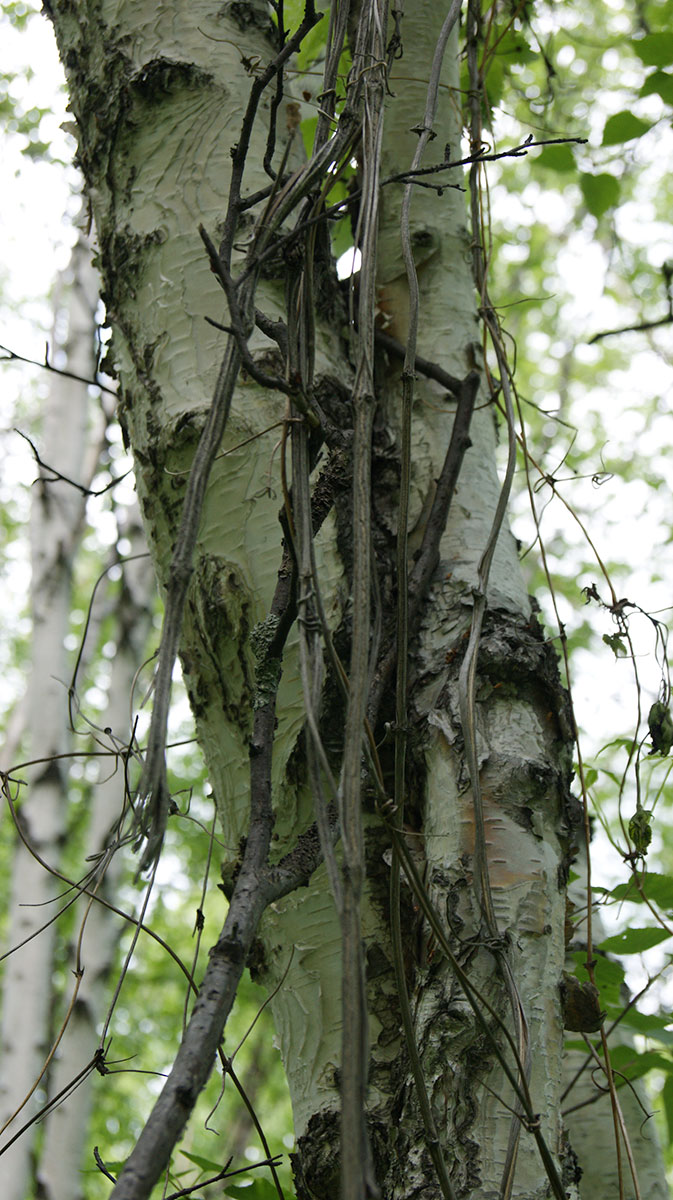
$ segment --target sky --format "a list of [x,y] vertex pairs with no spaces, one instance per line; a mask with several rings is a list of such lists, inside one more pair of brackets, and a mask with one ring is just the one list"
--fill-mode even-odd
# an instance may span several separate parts
[[[30,330],[30,319],[40,319],[42,327],[49,328],[50,310],[46,301],[55,273],[67,265],[73,240],[72,217],[78,206],[72,195],[77,176],[73,169],[56,163],[32,161],[20,152],[25,139],[4,136],[2,146],[2,180],[3,204],[0,209],[0,236],[2,240],[3,302],[3,328],[13,312],[21,316],[23,324],[15,327],[16,334],[24,339],[16,349],[28,352],[35,345]],[[60,127],[68,118],[63,75],[50,22],[39,16],[30,21],[28,29],[22,33],[3,20],[0,42],[0,71],[17,73],[9,88],[11,96],[26,111],[35,107],[51,109],[53,114],[45,117],[40,130],[40,138],[51,143],[54,157],[71,163],[75,140]],[[24,73],[28,67],[34,73],[29,80]]]

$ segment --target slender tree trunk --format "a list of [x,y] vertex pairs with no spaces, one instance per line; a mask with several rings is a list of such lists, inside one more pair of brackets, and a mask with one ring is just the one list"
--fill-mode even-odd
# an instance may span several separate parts
[[[83,495],[65,481],[50,479],[50,472],[41,470],[33,490],[31,521],[31,587],[32,633],[29,695],[27,707],[28,755],[35,764],[20,772],[27,784],[20,792],[19,819],[28,844],[49,864],[58,866],[66,831],[67,783],[67,687],[70,668],[65,642],[70,623],[73,560],[82,530],[85,502]],[[34,1091],[49,1049],[51,980],[56,926],[50,923],[60,886],[19,839],[13,860],[8,947],[17,948],[6,962],[0,1041],[0,1128],[16,1117],[0,1138],[2,1146],[39,1106]],[[40,444],[48,449],[49,459],[65,477],[86,482],[89,409],[86,387],[53,374],[45,407]],[[90,377],[94,352],[92,317],[96,304],[97,282],[78,269],[89,250],[81,241],[74,251],[74,283],[67,297],[68,336],[64,345],[71,371]],[[35,1130],[33,1126],[2,1157],[3,1194],[10,1200],[24,1200],[28,1192]]]
[[[49,1076],[48,1097],[58,1097],[76,1074],[91,1059],[99,1043],[99,1026],[105,1011],[105,1000],[119,945],[119,917],[95,900],[90,904],[85,896],[78,909],[87,919],[81,942],[79,921],[75,933],[78,944],[70,950],[71,965],[83,970],[78,996],[54,1067]],[[118,599],[115,605],[115,646],[107,694],[106,723],[118,747],[130,742],[129,706],[138,666],[145,656],[153,620],[155,581],[137,516],[126,515],[121,533],[131,541],[131,554],[139,557],[122,564],[122,579],[111,587]],[[36,1177],[40,1200],[83,1200],[85,1179],[81,1167],[93,1168],[89,1134],[93,1100],[92,1075],[87,1076],[69,1096],[48,1114]],[[114,841],[114,829],[124,804],[124,761],[102,758],[99,782],[92,787],[88,829],[86,839],[88,864],[96,858],[106,861],[109,849]],[[113,904],[119,904],[119,886],[125,867],[121,854],[111,857],[96,895]]]
[[[72,665],[64,650],[72,605],[72,569],[84,524],[84,496],[63,483],[53,495],[48,470],[33,508],[33,537],[34,677],[28,691],[26,706],[34,723],[27,728],[34,754],[48,756],[50,743],[68,753],[67,691]],[[51,927],[35,937],[28,962],[21,962],[25,947],[10,958],[3,991],[4,1052],[2,1078],[7,1100],[15,1109],[34,1083],[65,1009],[63,996],[53,990],[52,967],[58,926]],[[34,1131],[28,1131],[2,1158],[3,1182],[21,1200],[36,1193],[45,1200],[83,1196],[82,1164],[87,1142],[92,1100],[90,1076],[46,1117],[38,1162],[33,1151]],[[67,1029],[40,1087],[51,1098],[58,1097],[95,1052],[105,984],[116,957],[119,917],[93,902],[81,944],[71,950],[73,973],[84,968]],[[115,614],[117,647],[111,666],[106,721],[119,746],[129,743],[129,698],[139,662],[144,658],[153,618],[155,581],[137,516],[124,515],[121,533],[131,539],[135,560],[123,563]],[[54,375],[40,443],[43,458],[61,472],[86,486],[99,460],[101,436],[91,430],[89,402],[82,384]],[[67,371],[93,377],[95,370],[95,321],[100,279],[91,264],[91,246],[81,237],[74,249],[66,278],[59,283],[52,354],[63,352]],[[56,785],[66,767],[57,760],[49,788],[38,782],[20,806],[24,832],[49,864],[59,868],[68,808],[67,788]],[[124,773],[120,762],[104,759],[99,784],[92,789],[86,839],[88,860],[105,852],[124,801]],[[18,841],[14,859],[15,899],[34,883],[37,903],[64,890]],[[14,945],[53,914],[50,907],[24,910],[14,905],[8,943]],[[98,895],[114,902],[123,867],[119,855],[111,859]],[[1,1140],[5,1143],[36,1107],[35,1101],[20,1112]],[[39,658],[48,643],[51,655],[53,696],[45,695],[45,673],[50,664]],[[16,761],[18,747],[5,746],[7,769]],[[97,635],[95,615],[88,628],[89,653]],[[26,825],[25,812],[33,813],[34,825]],[[54,741],[43,744],[44,729]]]

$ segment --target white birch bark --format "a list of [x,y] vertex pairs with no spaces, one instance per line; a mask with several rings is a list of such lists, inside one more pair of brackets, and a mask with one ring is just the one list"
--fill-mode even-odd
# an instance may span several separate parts
[[[19,818],[27,841],[46,862],[58,866],[66,828],[67,762],[63,757],[68,745],[67,689],[70,666],[64,644],[70,621],[73,559],[81,532],[85,502],[82,494],[66,482],[49,480],[49,472],[42,472],[33,487],[31,522],[31,590],[32,628],[29,697],[27,706],[28,756],[38,761],[20,774],[27,782],[20,795]],[[8,947],[19,947],[6,962],[0,1040],[0,1126],[4,1126],[30,1093],[43,1067],[49,1046],[51,979],[55,926],[37,932],[54,915],[54,898],[60,887],[18,839],[12,869]],[[85,386],[58,375],[52,375],[39,442],[46,460],[71,479],[85,481],[89,403]],[[97,304],[97,283],[79,269],[88,251],[82,242],[73,253],[75,280],[68,298],[68,333],[64,348],[72,371],[89,377],[93,367],[92,315]],[[18,1140],[2,1158],[3,1194],[10,1200],[26,1200],[34,1135],[34,1128]],[[0,1147],[38,1109],[35,1093],[0,1137]]]
[[[558,879],[567,833],[556,718],[551,726],[545,712],[554,704],[555,666],[534,629],[513,539],[505,528],[499,542],[490,581],[491,632],[487,639],[494,697],[479,705],[479,735],[491,882],[500,929],[512,939],[516,973],[535,1048],[532,1089],[550,1148],[560,1159],[564,1145],[560,1109],[562,1034],[558,986],[563,965],[563,892]],[[499,487],[495,466],[495,428],[492,409],[483,402],[471,425],[472,448],[466,454],[415,661],[415,729],[425,748],[424,827],[415,844],[425,858],[427,883],[441,913],[449,908],[463,939],[475,934],[479,922],[472,887],[474,816],[461,748],[457,672],[447,672],[446,659],[464,647],[478,565],[492,523]],[[512,1103],[452,975],[435,961],[417,969],[414,1003],[419,1041],[454,1184],[483,1197],[497,1196],[509,1138],[510,1112],[481,1086],[481,1079]],[[284,908],[296,910],[289,936],[287,913],[268,916],[270,959],[284,966],[283,949],[294,944],[291,981],[272,1002],[292,1092],[298,1136],[318,1148],[337,1104],[335,1074],[339,1060],[339,933],[329,897],[316,881],[311,888],[288,898]],[[375,832],[371,829],[369,909],[365,918],[365,942],[377,979],[370,996],[372,1049],[370,1110],[384,1195],[394,1198],[422,1194],[432,1175],[409,1081],[400,1079],[401,1044],[390,975],[381,969],[382,956],[390,953],[381,919],[381,879],[376,880]],[[418,352],[461,379],[480,349],[463,193],[434,194],[419,188],[413,197],[411,231],[422,296]],[[404,56],[393,72],[385,126],[383,177],[410,168],[424,107],[427,75],[445,9],[432,3],[416,3],[403,22]],[[413,420],[413,470],[411,528],[420,520],[449,443],[451,402],[440,385],[418,379]],[[381,239],[381,306],[397,339],[406,341],[409,300],[400,246],[400,189],[384,188]],[[456,41],[448,52],[436,128],[438,136],[425,163],[441,161],[447,141],[458,158],[459,134],[455,119]],[[531,1137],[523,1134],[513,1195],[528,1199],[547,1195],[548,1183]],[[494,959],[484,952],[471,958],[473,979],[496,1005],[503,994]],[[396,434],[400,404],[399,369],[391,369],[386,417]],[[499,701],[498,682],[515,671],[514,657],[524,667]],[[313,1169],[327,1172],[324,1139]],[[327,1195],[336,1182],[323,1173],[319,1195]],[[404,1117],[391,1128],[391,1106]]]
[[[105,999],[119,944],[120,918],[95,900],[87,917],[80,953],[83,974],[76,1003],[49,1079],[48,1098],[57,1097],[79,1071],[90,1061],[99,1042],[98,1028],[105,1009]],[[128,745],[130,738],[130,699],[138,667],[145,657],[154,614],[155,578],[148,556],[124,563],[115,612],[115,652],[111,662],[105,721],[117,746]],[[81,1168],[93,1169],[93,1159],[88,1135],[93,1101],[91,1074],[46,1118],[44,1139],[35,1176],[41,1200],[83,1200],[85,1183]],[[125,779],[122,761],[101,759],[100,781],[92,786],[89,825],[86,838],[87,862],[104,853],[112,841],[113,828],[123,807]],[[123,868],[122,855],[112,857],[97,895],[102,899],[117,905]],[[143,555],[144,541],[137,516],[126,515],[123,532],[131,541],[133,555]],[[83,913],[88,900],[84,897],[78,908]]]
[[[135,452],[141,506],[161,583],[168,581],[184,481],[214,389],[224,341],[203,318],[228,319],[196,230],[201,221],[214,237],[223,214],[251,71],[270,58],[265,5],[109,0],[90,4],[75,25],[67,4],[51,2],[62,56],[69,70],[83,163],[99,231],[108,312],[114,323],[122,418]],[[504,530],[495,553],[480,660],[478,750],[493,904],[530,1026],[534,1051],[531,1088],[544,1137],[571,1199],[578,1194],[560,1117],[562,1035],[559,986],[563,961],[564,871],[571,839],[563,703],[554,659],[532,618],[511,536]],[[243,377],[237,391],[224,444],[230,453],[216,461],[207,490],[183,632],[182,665],[234,869],[248,813],[248,751],[255,686],[251,640],[267,613],[280,561],[278,469],[272,451],[277,432],[262,432],[282,418],[283,400]],[[414,772],[409,805],[419,823],[409,838],[425,861],[426,884],[477,984],[508,1023],[508,1005],[492,954],[478,944],[479,916],[473,885],[475,817],[463,752],[458,674],[474,602],[473,589],[498,498],[493,414],[485,396],[477,414],[413,663]],[[272,985],[291,967],[272,1005],[291,1088],[300,1153],[299,1196],[334,1197],[338,1189],[340,931],[322,868],[307,887],[275,906],[264,921],[257,970]],[[431,1101],[456,1190],[486,1200],[499,1195],[510,1133],[510,1093],[455,981],[409,903],[405,908],[416,1028]],[[437,1195],[406,1065],[387,934],[388,838],[375,811],[366,808],[369,882],[364,915],[371,1025],[370,1132],[380,1184],[386,1200]],[[411,211],[422,293],[420,352],[462,379],[481,356],[468,241],[461,193],[418,192]],[[284,662],[272,766],[278,856],[314,818],[302,757],[303,710],[295,644],[289,641]],[[404,16],[405,57],[393,73],[383,173],[409,167],[417,140],[409,129],[422,117],[428,66],[446,7],[420,0]],[[448,443],[451,405],[443,388],[418,380],[413,430],[412,523],[420,524]],[[381,304],[397,337],[405,338],[407,302],[399,249],[399,192],[385,191],[381,236]],[[345,612],[345,582],[338,551],[348,544],[349,505],[343,501],[318,536],[318,570],[329,622],[337,630]],[[540,1200],[550,1192],[532,1136],[522,1132],[513,1197]],[[319,327],[318,371],[349,385],[350,370],[331,311]],[[457,151],[455,49],[449,52],[437,128],[440,160],[447,140]],[[380,540],[395,533],[395,472],[379,480],[375,502]],[[267,183],[261,167],[267,131],[259,126],[252,137],[244,194]],[[390,368],[381,412],[390,435],[398,433],[399,371]],[[263,279],[256,303],[272,317],[281,311],[281,278]],[[276,363],[273,344],[256,332],[251,344],[260,364]],[[283,137],[294,119],[291,107],[278,122]],[[242,215],[238,240],[245,242],[251,223]]]

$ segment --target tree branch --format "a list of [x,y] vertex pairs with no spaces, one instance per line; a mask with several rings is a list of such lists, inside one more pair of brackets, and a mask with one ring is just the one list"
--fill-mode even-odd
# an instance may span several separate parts
[[99,389],[104,392],[118,399],[118,394],[115,390],[108,387],[96,379],[92,379],[64,369],[54,367],[49,361],[49,346],[46,344],[44,361],[35,360],[21,355],[0,344],[0,351],[4,352],[4,356],[0,360],[8,362],[12,361],[21,362],[39,367],[50,372]]
[[668,325],[673,323],[673,311],[664,317],[657,320],[639,323],[600,332],[595,334],[589,339],[587,344],[591,345],[606,338],[628,332],[642,332]]

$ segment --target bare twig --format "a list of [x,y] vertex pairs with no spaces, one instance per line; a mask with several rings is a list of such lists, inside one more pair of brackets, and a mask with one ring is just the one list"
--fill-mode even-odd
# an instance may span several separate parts
[[43,361],[32,359],[21,355],[0,343],[0,351],[4,352],[3,357],[0,357],[0,361],[10,361],[21,362],[41,368],[50,372],[99,389],[99,390],[117,398],[117,392],[95,379],[88,378],[64,369],[54,367],[49,361],[49,347],[47,343],[45,350],[45,357]]
[[[515,157],[525,157],[529,150],[549,145],[570,144],[586,144],[588,139],[581,137],[566,137],[535,140],[532,134],[518,145],[499,152],[476,150],[469,155],[455,160],[448,158],[444,162],[431,167],[414,169],[389,176],[381,182],[383,186],[398,182],[418,183],[425,176],[435,175],[441,172],[464,166],[497,161],[501,159]],[[448,186],[447,184],[433,185],[439,188]]]
[[610,330],[603,331],[595,334],[589,339],[587,344],[592,345],[605,338],[618,335],[629,332],[643,332],[662,327],[673,323],[673,313],[669,313],[664,317],[657,320],[628,325]]
[[78,491],[84,496],[92,496],[97,497],[103,495],[132,473],[131,469],[120,476],[115,477],[101,489],[94,490],[72,479],[43,461],[34,443],[30,437],[15,427],[15,432],[28,443],[32,451],[36,463],[41,469],[50,473],[51,479],[42,478],[41,482],[50,483],[60,481],[64,482]]

